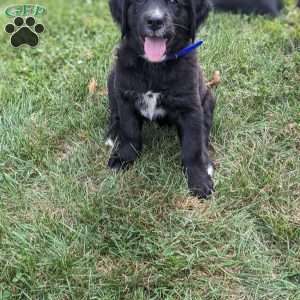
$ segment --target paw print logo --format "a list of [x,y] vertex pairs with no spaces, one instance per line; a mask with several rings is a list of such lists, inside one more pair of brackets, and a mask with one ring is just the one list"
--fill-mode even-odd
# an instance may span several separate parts
[[30,17],[25,18],[27,19],[25,20],[21,17],[16,17],[14,20],[14,24],[10,24],[12,23],[6,25],[5,30],[8,34],[11,34],[11,45],[16,48],[21,46],[22,45],[27,45],[31,47],[35,47],[38,45],[39,39],[39,35],[37,34],[43,33],[45,29],[43,25],[41,24],[36,24],[36,22],[34,18],[30,16]]

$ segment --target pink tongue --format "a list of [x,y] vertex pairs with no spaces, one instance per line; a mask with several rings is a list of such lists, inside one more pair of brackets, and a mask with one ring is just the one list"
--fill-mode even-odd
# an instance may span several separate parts
[[144,49],[146,58],[151,62],[160,62],[163,58],[166,52],[166,40],[162,38],[151,38],[147,37],[145,38]]

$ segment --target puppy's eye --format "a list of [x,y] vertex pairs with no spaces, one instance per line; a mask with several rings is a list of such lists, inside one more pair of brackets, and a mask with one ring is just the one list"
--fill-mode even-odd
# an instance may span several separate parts
[[169,0],[167,1],[169,4],[173,4],[173,5],[178,3],[178,1],[176,0]]

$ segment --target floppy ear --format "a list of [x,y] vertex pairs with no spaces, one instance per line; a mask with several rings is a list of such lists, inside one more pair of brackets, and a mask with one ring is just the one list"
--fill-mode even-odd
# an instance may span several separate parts
[[129,1],[131,0],[110,0],[109,4],[110,8],[111,14],[113,18],[118,24],[121,27],[122,37],[124,37],[128,31],[128,26],[127,13],[129,5]]
[[192,42],[194,42],[196,33],[196,6],[194,0],[190,0],[189,2],[190,16],[191,23],[190,31],[191,39],[192,37]]
[[128,31],[128,18],[127,14],[129,6],[129,1],[131,0],[123,0],[122,15],[122,26],[121,30],[122,34],[122,37],[125,37]]
[[190,5],[191,15],[192,24],[191,25],[191,36],[194,41],[196,33],[196,32],[198,28],[206,19],[212,7],[211,2],[208,0],[189,0],[191,1]]

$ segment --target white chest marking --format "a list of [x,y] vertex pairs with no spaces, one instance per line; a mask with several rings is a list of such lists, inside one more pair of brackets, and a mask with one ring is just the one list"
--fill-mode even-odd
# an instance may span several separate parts
[[141,100],[140,107],[140,113],[146,118],[152,121],[160,117],[164,117],[166,114],[165,110],[162,108],[157,107],[157,101],[160,95],[160,93],[154,93],[150,91],[147,92],[147,93],[143,95]]

